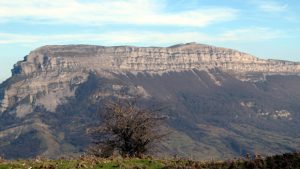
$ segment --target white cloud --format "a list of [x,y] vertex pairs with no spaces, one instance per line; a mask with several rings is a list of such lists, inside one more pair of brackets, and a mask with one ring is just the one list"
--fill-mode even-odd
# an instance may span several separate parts
[[237,29],[224,32],[224,34],[223,32],[219,38],[219,39],[223,41],[258,41],[274,39],[275,39],[287,36],[285,34],[285,33],[279,30],[269,29],[271,28],[257,27],[253,27],[251,28]]
[[201,27],[216,22],[232,20],[237,17],[237,10],[230,8],[206,8],[170,13],[164,10],[168,7],[160,0],[97,0],[89,2],[86,2],[75,0],[22,0],[14,1],[0,0],[0,19],[3,22],[7,22],[13,20],[18,20],[27,22],[50,23],[60,23],[83,24],[99,25],[108,24],[126,24],[149,25],[166,25],[189,26]]
[[283,4],[275,1],[259,1],[258,4],[258,8],[263,11],[266,12],[273,12],[271,13],[278,12],[283,12],[287,10],[288,9],[288,5],[287,4]]
[[145,31],[140,32],[134,31],[136,32],[128,32],[122,31],[120,32],[107,32],[99,34],[68,34],[46,35],[28,35],[20,34],[0,33],[0,44],[50,44],[76,43],[92,43],[96,44],[103,43],[108,45],[115,44],[129,44],[140,43],[144,44],[148,42],[154,42],[151,44],[164,44],[172,42],[176,43],[177,42],[188,42],[192,40],[201,39],[206,40],[210,38],[200,33],[193,32],[171,33],[165,33]]
[[0,33],[0,44],[17,44],[28,45],[32,44],[36,45],[57,44],[68,44],[73,43],[111,45],[135,44],[148,45],[169,45],[179,43],[184,43],[193,41],[203,43],[225,42],[230,41],[258,41],[274,39],[284,37],[284,33],[278,30],[274,30],[267,28],[254,27],[254,28],[239,29],[227,31],[216,35],[209,35],[197,32],[179,32],[165,33],[149,31],[139,31],[131,32],[129,31],[105,32],[97,34],[68,34],[46,35],[30,35],[18,34]]

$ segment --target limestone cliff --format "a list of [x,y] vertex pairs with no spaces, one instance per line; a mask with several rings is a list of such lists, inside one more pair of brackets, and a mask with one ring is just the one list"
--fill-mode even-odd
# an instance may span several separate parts
[[155,72],[164,71],[169,71],[173,70],[177,71],[189,69],[204,69],[219,68],[225,71],[231,71],[241,73],[253,72],[274,73],[300,73],[300,63],[288,62],[289,61],[266,60],[260,59],[251,55],[234,50],[193,43],[189,43],[187,44],[177,45],[165,48],[159,47],[144,47],[122,46],[111,47],[95,46],[74,45],[70,46],[46,46],[36,49],[27,56],[24,61],[18,63],[13,70],[13,74],[22,74],[29,75],[41,72],[50,71],[67,72],[79,70],[105,70],[128,71],[151,71]]
[[[34,105],[42,105],[50,111],[55,111],[56,106],[63,103],[65,98],[74,95],[74,88],[79,84],[85,81],[90,71],[97,72],[105,76],[110,76],[112,72],[139,72],[162,73],[170,71],[181,71],[194,69],[203,70],[208,70],[216,68],[233,74],[240,79],[245,80],[260,80],[264,78],[264,74],[280,73],[287,74],[296,74],[300,73],[300,63],[272,60],[264,60],[245,53],[230,49],[222,48],[200,44],[191,43],[165,47],[145,47],[123,46],[106,47],[102,46],[77,45],[59,46],[44,46],[33,51],[21,61],[14,65],[12,72],[13,78],[18,79],[11,87],[3,88],[2,95],[0,102],[0,113],[8,110],[18,104],[16,109],[11,110],[21,117],[33,111]],[[257,77],[256,73],[261,73]],[[219,81],[215,80],[219,86]],[[211,76],[212,80],[215,77]]]
[[[258,150],[262,152],[269,153],[298,150],[300,145],[299,126],[300,109],[299,105],[300,97],[300,63],[274,60],[266,60],[235,50],[193,43],[189,43],[166,47],[150,47],[116,46],[112,47],[81,45],[53,46],[44,46],[33,51],[21,61],[15,64],[12,72],[12,76],[0,85],[0,150],[8,157],[14,158],[25,157],[34,157],[34,155],[44,155],[48,157],[56,157],[60,154],[77,153],[87,145],[86,127],[95,122],[95,114],[104,99],[111,96],[120,97],[134,95],[139,95],[145,103],[157,102],[168,106],[170,120],[167,125],[174,131],[173,138],[166,143],[169,153],[178,153],[184,156],[195,154],[200,158],[221,157],[230,157],[238,155],[242,152],[246,153]],[[18,152],[27,147],[24,152],[22,157]],[[255,144],[257,149],[251,147]]]

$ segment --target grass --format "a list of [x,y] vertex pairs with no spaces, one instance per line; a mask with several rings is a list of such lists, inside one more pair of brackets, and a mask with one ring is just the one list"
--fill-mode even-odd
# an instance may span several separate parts
[[286,154],[263,158],[259,157],[252,159],[239,159],[223,161],[195,161],[184,159],[171,159],[167,160],[147,158],[143,159],[133,158],[125,158],[127,159],[119,158],[107,159],[91,157],[90,156],[82,157],[78,159],[63,159],[53,160],[43,159],[21,160],[10,161],[8,160],[0,160],[0,169],[119,169],[117,168],[124,169],[300,169],[300,153],[289,153],[291,154]]
[[164,167],[163,163],[156,160],[146,159],[134,159],[136,158],[128,159],[105,159],[89,157],[83,157],[85,158],[77,159],[78,160],[73,159],[47,160],[45,159],[41,160],[35,159],[37,160],[23,160],[9,161],[3,160],[0,164],[0,169],[115,169],[119,168],[130,169],[136,168],[137,169],[141,168],[142,169],[161,169]]

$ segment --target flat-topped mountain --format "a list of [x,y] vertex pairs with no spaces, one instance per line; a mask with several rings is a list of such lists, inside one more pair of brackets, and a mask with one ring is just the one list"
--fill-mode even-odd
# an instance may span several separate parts
[[266,60],[260,59],[251,55],[241,52],[235,50],[193,43],[187,43],[164,48],[160,47],[145,47],[123,46],[108,47],[100,46],[77,45],[61,46],[45,46],[37,49],[30,53],[25,59],[25,60],[16,64],[13,73],[16,74],[30,74],[36,72],[56,70],[58,69],[62,71],[72,71],[80,69],[101,70],[132,71],[149,71],[153,72],[166,71],[176,71],[192,69],[204,69],[219,68],[227,72],[232,71],[240,73],[254,72],[275,73],[291,73],[300,72],[300,63],[290,62],[286,61]]
[[101,111],[103,102],[111,97],[118,98],[139,96],[142,105],[163,105],[168,108],[163,112],[169,117],[165,127],[173,131],[169,138],[157,147],[162,151],[157,151],[156,155],[177,155],[185,157],[192,156],[199,159],[222,158],[229,158],[249,153],[271,154],[295,151],[300,149],[299,131],[300,125],[300,63],[285,61],[260,59],[254,56],[235,50],[194,43],[189,43],[165,47],[150,47],[116,46],[111,47],[86,45],[44,46],[33,51],[21,61],[15,64],[12,70],[12,76],[0,85],[0,151],[6,158],[25,158],[40,155],[50,157],[57,157],[61,155],[76,155],[82,153],[90,141],[85,129],[97,122],[97,112]]

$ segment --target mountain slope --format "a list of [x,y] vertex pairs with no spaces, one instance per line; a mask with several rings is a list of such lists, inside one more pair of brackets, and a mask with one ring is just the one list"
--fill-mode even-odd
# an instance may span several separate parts
[[228,158],[248,153],[274,154],[299,150],[300,146],[300,116],[300,75],[300,63],[260,59],[250,55],[230,49],[220,48],[201,44],[189,43],[164,48],[154,47],[145,48],[128,46],[111,47],[79,45],[61,46],[47,46],[36,49],[14,66],[12,77],[0,85],[0,144],[0,151],[8,158],[24,158],[39,155],[54,157],[65,154],[77,154],[84,150],[89,143],[85,130],[97,122],[97,111],[101,110],[103,101],[110,97],[141,96],[140,103],[146,105],[164,105],[167,109],[163,112],[169,117],[166,127],[173,131],[169,138],[157,146],[162,152],[157,151],[157,155],[177,155],[186,157],[193,156],[200,159],[221,158]]

